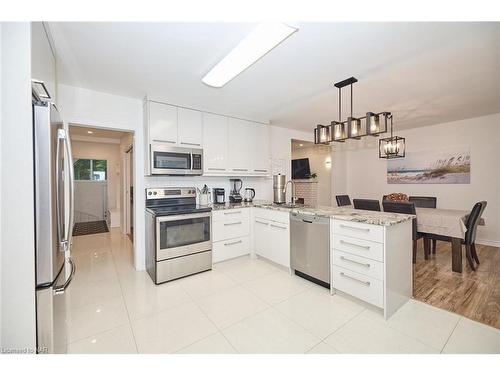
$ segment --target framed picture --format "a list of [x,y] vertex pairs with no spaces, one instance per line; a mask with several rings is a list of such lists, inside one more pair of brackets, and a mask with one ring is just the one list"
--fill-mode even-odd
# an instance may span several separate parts
[[470,184],[470,148],[465,146],[444,149],[407,152],[405,158],[388,160],[387,165],[387,184]]

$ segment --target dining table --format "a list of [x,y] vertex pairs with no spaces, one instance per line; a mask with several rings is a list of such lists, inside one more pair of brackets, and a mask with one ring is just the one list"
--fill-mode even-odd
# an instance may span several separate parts
[[[467,229],[465,224],[470,211],[453,209],[431,208],[426,208],[416,207],[417,225],[417,230],[419,233],[442,236],[451,238],[452,256],[452,271],[461,273],[463,268],[462,263],[462,244]],[[484,219],[480,218],[479,225],[485,225]]]

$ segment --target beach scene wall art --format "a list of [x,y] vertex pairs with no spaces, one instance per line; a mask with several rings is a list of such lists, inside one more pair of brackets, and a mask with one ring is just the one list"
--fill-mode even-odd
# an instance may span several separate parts
[[404,158],[388,160],[387,165],[387,184],[470,184],[470,148],[465,146],[451,148],[432,150],[408,152]]

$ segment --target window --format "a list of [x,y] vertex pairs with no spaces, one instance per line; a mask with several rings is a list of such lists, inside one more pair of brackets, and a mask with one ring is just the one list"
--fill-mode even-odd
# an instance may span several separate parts
[[105,160],[81,159],[77,159],[74,163],[74,168],[75,180],[82,180],[103,181],[107,181],[107,161]]

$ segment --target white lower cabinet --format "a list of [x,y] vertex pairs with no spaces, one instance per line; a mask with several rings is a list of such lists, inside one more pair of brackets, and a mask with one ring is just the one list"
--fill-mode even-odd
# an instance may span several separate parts
[[290,236],[289,213],[258,208],[254,208],[253,221],[254,250],[257,255],[272,261],[287,268],[290,268]]
[[213,256],[212,254],[213,263],[215,263],[245,255],[249,254],[250,250],[249,236],[245,236],[238,238],[214,242],[212,248]]
[[218,211],[214,211],[212,215],[212,258],[214,263],[242,256],[250,253],[250,239],[249,241],[250,229],[249,208],[240,208],[238,209],[231,209]]
[[331,287],[332,293],[337,290],[350,295],[382,309],[386,318],[393,314],[398,308],[408,301],[412,294],[412,271],[411,254],[412,250],[411,227],[411,221],[404,222],[393,226],[384,226],[338,220],[332,219],[330,223],[331,265],[332,282]]

